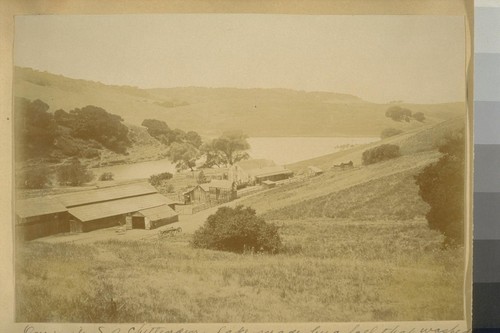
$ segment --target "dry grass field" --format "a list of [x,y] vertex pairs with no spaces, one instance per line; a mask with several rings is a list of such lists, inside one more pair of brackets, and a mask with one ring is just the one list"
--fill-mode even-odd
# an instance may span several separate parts
[[17,321],[122,322],[268,322],[335,321],[424,320],[462,319],[463,254],[461,249],[441,249],[441,235],[429,230],[425,221],[420,219],[402,222],[388,220],[366,221],[321,218],[323,219],[282,220],[280,232],[288,250],[279,255],[241,254],[195,249],[189,246],[190,234],[158,241],[109,241],[83,245],[69,244],[51,244],[35,241],[23,245],[18,249],[16,261],[17,287]]

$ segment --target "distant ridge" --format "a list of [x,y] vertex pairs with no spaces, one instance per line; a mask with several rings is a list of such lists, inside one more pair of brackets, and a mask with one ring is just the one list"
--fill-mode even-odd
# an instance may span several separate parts
[[[385,112],[391,104],[379,104],[371,103],[353,95],[330,92],[310,92],[279,88],[266,89],[262,88],[251,88],[247,89],[233,88],[184,87],[145,89],[129,86],[108,85],[98,82],[72,78],[26,68],[16,67],[14,73],[14,95],[32,100],[41,99],[50,106],[50,111],[61,109],[68,111],[75,108],[93,105],[101,107],[112,113],[119,115],[128,123],[140,125],[144,119],[152,118],[166,121],[170,127],[196,131],[206,137],[217,136],[227,130],[240,130],[250,136],[378,136],[384,128],[393,127],[405,130],[418,128],[424,124],[418,122],[404,123],[397,123],[385,117]],[[438,123],[464,112],[464,103],[446,103],[430,105],[400,104],[416,112],[421,110],[426,116],[426,124]]]

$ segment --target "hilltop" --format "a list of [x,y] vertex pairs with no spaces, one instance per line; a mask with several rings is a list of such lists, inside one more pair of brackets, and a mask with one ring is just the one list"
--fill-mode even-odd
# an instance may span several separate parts
[[[214,137],[220,135],[223,131],[237,129],[251,136],[378,136],[382,130],[388,127],[400,128],[405,131],[421,128],[423,124],[415,121],[397,123],[386,117],[384,112],[393,104],[378,104],[365,101],[356,96],[329,92],[308,92],[283,89],[249,89],[186,87],[154,89],[141,89],[136,87],[107,85],[97,82],[75,79],[27,68],[15,68],[14,77],[14,95],[32,100],[39,99],[49,104],[52,112],[58,109],[70,110],[88,105],[95,105],[120,116],[128,123],[139,126],[144,119],[151,118],[166,121],[170,127],[196,131],[205,137]],[[464,103],[428,104],[397,104],[417,112],[422,111],[426,117],[425,125],[435,124],[464,112]]]

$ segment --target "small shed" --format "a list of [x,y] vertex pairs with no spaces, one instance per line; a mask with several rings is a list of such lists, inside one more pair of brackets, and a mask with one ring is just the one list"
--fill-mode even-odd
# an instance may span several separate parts
[[164,205],[156,207],[140,210],[132,215],[132,228],[137,229],[144,229],[148,230],[157,228],[163,226],[167,224],[173,223],[178,221],[178,214],[171,208],[167,205]]
[[201,184],[183,193],[184,198],[186,204],[201,203],[210,203],[227,202],[236,199],[236,191],[235,184],[228,180],[213,180],[209,183]]
[[317,176],[323,174],[324,171],[321,169],[317,167],[313,166],[309,166],[307,171],[309,176],[312,177]]
[[183,191],[184,202],[185,204],[202,203],[207,203],[210,201],[209,194],[209,189],[208,184],[201,184],[184,192]]

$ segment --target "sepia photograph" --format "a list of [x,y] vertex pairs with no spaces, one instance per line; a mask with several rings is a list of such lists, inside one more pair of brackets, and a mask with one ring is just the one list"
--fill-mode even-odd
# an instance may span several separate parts
[[468,235],[466,189],[467,163],[466,28],[464,16],[416,15],[313,15],[217,13],[167,14],[73,15],[23,15],[15,16],[13,62],[14,217],[13,222],[15,322],[53,323],[233,323],[466,321],[465,295]]

